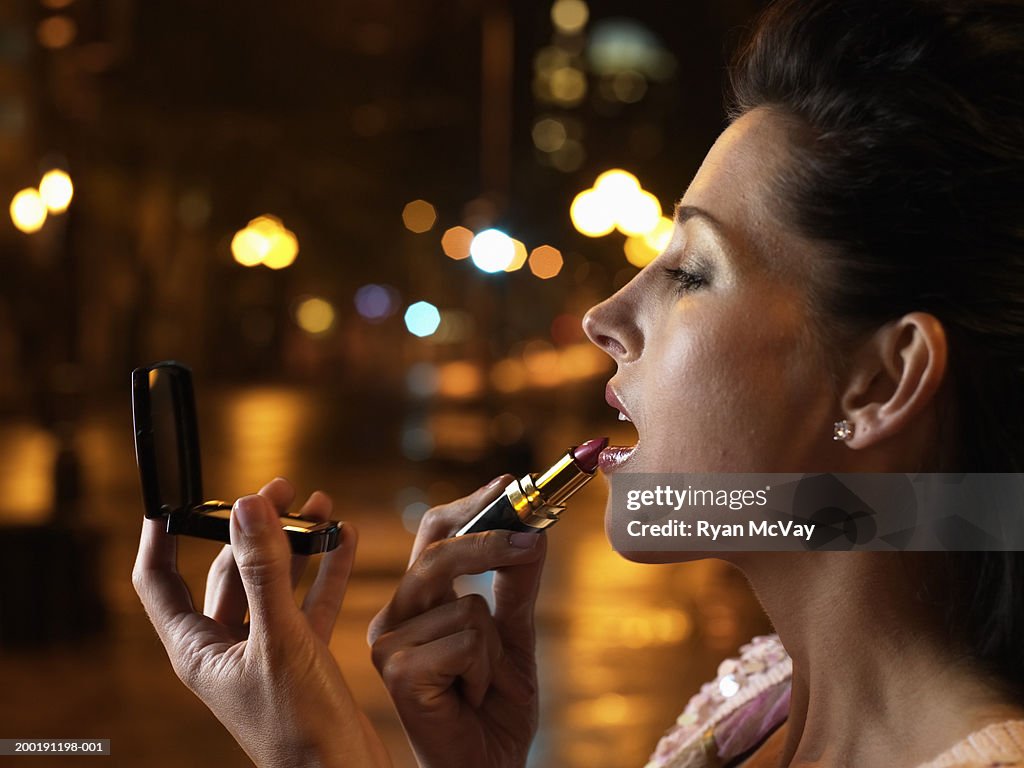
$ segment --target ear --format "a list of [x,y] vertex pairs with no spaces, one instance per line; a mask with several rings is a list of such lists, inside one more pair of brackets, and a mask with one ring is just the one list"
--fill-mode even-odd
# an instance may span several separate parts
[[934,315],[915,311],[879,328],[857,351],[854,364],[848,372],[840,401],[843,417],[854,423],[854,435],[845,443],[850,449],[861,449],[874,445],[900,433],[933,401],[940,388],[947,368],[948,346],[944,328]]

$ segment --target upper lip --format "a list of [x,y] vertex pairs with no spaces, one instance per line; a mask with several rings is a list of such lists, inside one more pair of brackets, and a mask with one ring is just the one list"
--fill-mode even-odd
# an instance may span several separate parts
[[618,395],[610,381],[606,386],[605,395],[606,402],[612,407],[616,409],[632,422],[633,420],[631,415],[626,407]]

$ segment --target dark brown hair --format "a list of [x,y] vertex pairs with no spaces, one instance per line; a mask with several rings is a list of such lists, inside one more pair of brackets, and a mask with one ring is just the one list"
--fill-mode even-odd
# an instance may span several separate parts
[[[949,380],[956,402],[957,422],[946,427],[956,437],[957,463],[946,472],[1024,472],[1024,2],[1005,0],[782,0],[769,6],[732,66],[733,118],[758,107],[775,110],[792,123],[791,161],[776,182],[781,215],[806,237],[821,243],[831,277],[815,298],[828,325],[854,336],[915,310],[931,313],[943,324],[949,343]],[[1024,553],[948,553],[927,570],[945,575],[938,603],[953,637],[1024,700]]]

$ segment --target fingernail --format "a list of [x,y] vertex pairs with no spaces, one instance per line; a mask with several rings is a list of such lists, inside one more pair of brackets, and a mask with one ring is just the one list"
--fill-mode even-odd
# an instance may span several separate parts
[[263,507],[257,499],[249,497],[243,497],[234,504],[234,514],[237,519],[242,532],[248,536],[257,536],[265,530],[267,522]]
[[539,534],[524,532],[516,532],[509,535],[509,543],[512,547],[524,549],[529,549],[535,547],[539,538]]
[[479,488],[477,492],[487,490],[492,488],[496,485],[501,482],[505,475],[499,475],[490,481]]

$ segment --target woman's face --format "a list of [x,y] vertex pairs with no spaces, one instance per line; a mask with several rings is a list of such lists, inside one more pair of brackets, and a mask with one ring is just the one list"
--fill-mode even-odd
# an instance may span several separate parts
[[615,468],[636,472],[756,472],[849,470],[850,451],[832,439],[832,423],[842,418],[811,308],[810,287],[816,260],[815,247],[779,221],[769,182],[787,160],[785,123],[770,111],[756,110],[735,121],[715,143],[679,205],[673,239],[667,250],[612,297],[590,310],[583,324],[590,339],[614,358],[619,368],[609,384],[609,402],[618,399],[639,433],[638,445],[620,466],[605,466],[613,481]]

